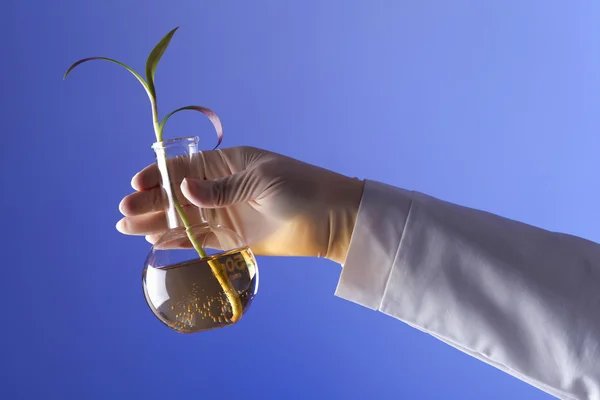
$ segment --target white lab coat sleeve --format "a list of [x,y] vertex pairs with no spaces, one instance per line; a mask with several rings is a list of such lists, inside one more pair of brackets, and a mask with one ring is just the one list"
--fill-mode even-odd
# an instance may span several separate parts
[[367,180],[347,256],[335,295],[396,318],[559,398],[570,399],[600,399],[600,245],[574,236],[551,232],[485,212],[442,201],[426,195]]

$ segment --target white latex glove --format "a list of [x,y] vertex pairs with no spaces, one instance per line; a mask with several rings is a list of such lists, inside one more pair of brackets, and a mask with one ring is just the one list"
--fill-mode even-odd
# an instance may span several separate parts
[[[241,235],[256,255],[325,257],[338,263],[344,264],[363,190],[363,181],[343,175],[278,154],[250,147],[236,147],[195,154],[192,158],[183,157],[170,160],[169,166],[174,184],[181,182],[181,192],[176,194],[185,210],[195,206],[205,208],[211,222],[229,227]],[[155,243],[167,228],[164,202],[160,187],[160,175],[157,167],[154,163],[138,173],[132,180],[132,187],[138,191],[127,196],[121,201],[119,208],[125,216],[117,225],[117,229],[124,234],[145,236],[150,243]]]

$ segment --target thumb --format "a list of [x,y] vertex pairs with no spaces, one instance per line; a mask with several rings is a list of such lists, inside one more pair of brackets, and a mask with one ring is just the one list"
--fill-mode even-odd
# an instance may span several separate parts
[[259,178],[252,174],[250,170],[246,170],[221,178],[213,180],[205,180],[190,178],[185,178],[181,185],[182,194],[193,204],[199,207],[208,208],[222,208],[256,199],[262,192]]

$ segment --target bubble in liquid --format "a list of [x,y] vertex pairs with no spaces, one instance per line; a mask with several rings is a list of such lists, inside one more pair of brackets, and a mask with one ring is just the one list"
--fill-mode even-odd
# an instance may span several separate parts
[[[219,283],[214,276],[207,260],[194,260],[163,268],[146,268],[144,279],[144,286],[147,302],[154,307],[156,316],[164,323],[174,329],[184,333],[197,332],[231,324],[232,308],[227,297]],[[232,285],[239,296],[243,311],[247,310],[256,294],[257,276],[255,272],[250,273],[246,268],[228,275]],[[225,267],[228,257],[238,260],[251,260],[248,250],[243,249],[224,254],[215,259]],[[153,291],[151,287],[158,287],[165,288],[169,298],[165,302],[163,289],[162,298],[152,295],[158,291]]]

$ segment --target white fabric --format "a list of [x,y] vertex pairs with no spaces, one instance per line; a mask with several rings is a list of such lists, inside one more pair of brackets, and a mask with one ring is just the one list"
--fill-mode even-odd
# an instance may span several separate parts
[[484,212],[449,203],[418,193],[367,180],[348,254],[336,291],[336,295],[396,318],[559,398],[570,399],[600,399],[600,245],[577,237],[551,232]]

